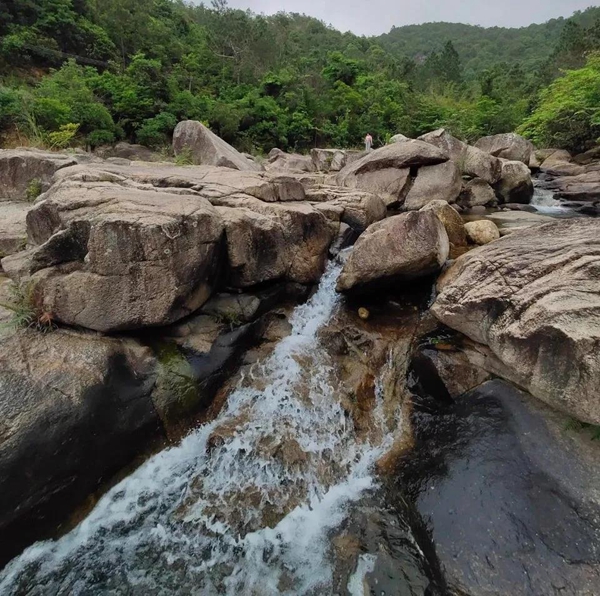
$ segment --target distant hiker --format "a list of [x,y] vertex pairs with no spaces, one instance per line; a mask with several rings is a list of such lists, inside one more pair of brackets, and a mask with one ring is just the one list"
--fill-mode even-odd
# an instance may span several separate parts
[[365,149],[366,151],[370,151],[372,147],[373,139],[372,137],[368,132],[365,138]]

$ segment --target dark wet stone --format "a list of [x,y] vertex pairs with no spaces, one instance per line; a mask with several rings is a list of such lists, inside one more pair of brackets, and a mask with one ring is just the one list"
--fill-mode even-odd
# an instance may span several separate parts
[[598,494],[600,483],[600,444],[589,437],[565,430],[565,417],[547,408],[503,381],[489,381],[442,410],[416,406],[414,415],[416,449],[401,469],[398,486],[410,494],[427,524],[452,593],[479,595],[591,595],[600,593],[600,506]]

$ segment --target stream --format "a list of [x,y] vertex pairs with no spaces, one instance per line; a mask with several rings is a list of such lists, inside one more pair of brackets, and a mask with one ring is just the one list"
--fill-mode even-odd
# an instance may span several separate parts
[[[180,594],[319,594],[331,592],[334,574],[329,533],[347,518],[349,507],[377,485],[373,472],[374,464],[390,447],[394,438],[385,425],[381,393],[378,388],[368,431],[359,436],[343,408],[330,358],[319,337],[339,306],[334,286],[342,265],[331,263],[314,296],[306,303],[296,308],[291,318],[292,333],[278,343],[272,354],[242,377],[217,419],[194,430],[178,445],[153,457],[109,491],[81,524],[58,540],[36,543],[8,565],[0,574],[0,594],[166,594],[175,591]],[[374,556],[359,556],[345,587],[349,594],[362,594],[362,576],[373,569]]]

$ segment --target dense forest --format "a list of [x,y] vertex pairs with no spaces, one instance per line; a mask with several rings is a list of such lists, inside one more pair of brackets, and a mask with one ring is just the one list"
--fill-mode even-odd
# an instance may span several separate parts
[[377,39],[339,32],[313,18],[296,14],[259,15],[229,8],[225,0],[215,0],[210,7],[173,0],[0,0],[0,131],[3,145],[27,144],[58,148],[84,144],[92,147],[125,139],[157,148],[167,147],[176,122],[188,118],[200,120],[241,150],[260,153],[275,147],[302,151],[314,146],[356,147],[368,131],[380,145],[398,131],[412,137],[443,125],[464,139],[518,129],[539,144],[579,150],[594,142],[600,133],[600,8],[591,8],[572,17],[519,29],[485,28],[441,23],[396,28]]

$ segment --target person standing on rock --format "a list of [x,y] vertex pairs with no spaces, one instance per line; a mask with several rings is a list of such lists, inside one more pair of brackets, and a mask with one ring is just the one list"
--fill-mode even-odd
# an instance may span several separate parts
[[369,132],[366,136],[365,139],[365,149],[368,153],[372,148],[373,139]]

